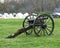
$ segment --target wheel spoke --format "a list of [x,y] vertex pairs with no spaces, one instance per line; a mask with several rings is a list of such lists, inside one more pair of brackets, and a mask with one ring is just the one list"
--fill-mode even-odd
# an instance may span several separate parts
[[47,29],[50,33],[52,31],[47,28]]
[[36,32],[37,31],[41,30],[40,29],[39,25],[38,27],[35,27]]
[[50,29],[53,27],[46,27]]
[[50,19],[48,19],[44,22],[47,24],[50,23]]
[[38,31],[38,35],[40,33],[41,29]]
[[48,21],[46,22],[47,24],[50,20],[49,18]]
[[26,34],[30,35],[32,33],[32,29],[31,29],[27,31],[26,30]]
[[45,29],[46,34],[48,35],[49,34],[47,30]]
[[43,29],[42,29],[44,37],[45,35],[45,30]]
[[38,30],[40,31],[37,33],[39,37],[42,33],[42,30]]

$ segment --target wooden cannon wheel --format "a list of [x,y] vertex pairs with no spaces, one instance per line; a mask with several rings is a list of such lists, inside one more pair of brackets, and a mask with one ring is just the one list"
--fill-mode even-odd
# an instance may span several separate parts
[[53,19],[50,15],[44,14],[42,15],[40,15],[35,19],[33,29],[34,29],[34,33],[38,36],[43,35],[41,34],[46,35],[51,35],[53,33],[54,27],[54,23]]
[[[28,26],[33,25],[34,21],[32,20],[36,19],[36,15],[30,15],[26,17],[23,22],[23,28],[27,28]],[[30,35],[33,31],[33,27],[32,29],[30,29],[25,32],[27,34],[25,35]],[[33,21],[30,23],[28,22]]]

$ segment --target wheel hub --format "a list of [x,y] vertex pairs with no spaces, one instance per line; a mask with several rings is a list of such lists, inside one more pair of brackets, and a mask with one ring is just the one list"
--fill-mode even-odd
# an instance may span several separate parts
[[46,24],[44,24],[40,26],[42,27],[40,28],[46,29],[47,25]]

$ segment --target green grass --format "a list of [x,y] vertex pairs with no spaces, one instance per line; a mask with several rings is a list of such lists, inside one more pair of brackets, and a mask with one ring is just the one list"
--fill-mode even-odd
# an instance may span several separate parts
[[34,34],[27,36],[24,34],[22,34],[16,37],[17,38],[10,39],[6,39],[7,36],[15,32],[20,28],[22,28],[22,21],[24,20],[14,19],[0,19],[0,48],[60,48],[60,19],[54,19],[55,23],[55,28],[53,34],[55,35],[47,36],[36,37]]

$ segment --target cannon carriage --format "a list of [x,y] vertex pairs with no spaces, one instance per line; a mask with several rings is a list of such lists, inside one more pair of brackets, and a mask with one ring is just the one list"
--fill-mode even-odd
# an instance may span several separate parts
[[23,28],[30,26],[32,26],[32,28],[31,29],[26,31],[26,34],[29,35],[34,31],[34,33],[38,36],[39,36],[43,33],[45,35],[51,35],[53,33],[54,27],[54,23],[53,19],[50,15],[44,14],[40,15],[30,15],[25,18],[23,22]]
[[34,15],[32,14],[28,16],[24,19],[22,26],[24,27],[20,29],[15,33],[13,34],[8,36],[7,38],[13,38],[22,33],[26,33],[26,35],[28,35],[32,34],[33,31],[36,35],[37,36],[41,36],[41,34],[44,35],[51,35],[53,33],[54,27],[54,22],[53,18],[49,15],[45,14],[39,15]]

